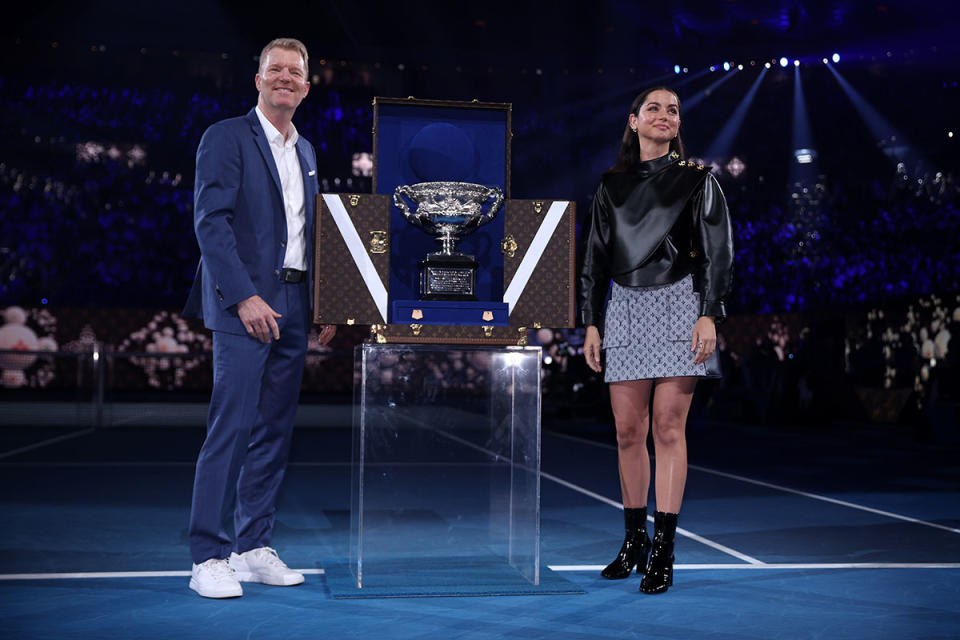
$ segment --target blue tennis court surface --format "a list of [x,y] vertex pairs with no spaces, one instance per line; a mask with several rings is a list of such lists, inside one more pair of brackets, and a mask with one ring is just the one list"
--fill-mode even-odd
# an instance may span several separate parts
[[[915,443],[907,434],[853,425],[823,429],[762,429],[735,425],[695,424],[688,431],[691,466],[680,523],[675,584],[664,596],[638,594],[639,578],[606,582],[598,571],[618,550],[623,532],[612,428],[570,422],[549,424],[542,436],[541,560],[546,572],[572,587],[544,595],[339,599],[334,582],[348,555],[350,523],[350,432],[343,428],[298,428],[277,519],[274,545],[290,566],[306,570],[306,584],[289,589],[245,583],[243,598],[221,601],[202,599],[187,588],[189,566],[186,534],[195,456],[203,437],[202,428],[118,428],[93,431],[16,428],[0,429],[0,613],[4,638],[546,638],[958,638],[960,628],[960,451]],[[476,567],[465,557],[461,566],[439,567],[452,577]],[[470,493],[471,486],[449,487],[445,494]]]

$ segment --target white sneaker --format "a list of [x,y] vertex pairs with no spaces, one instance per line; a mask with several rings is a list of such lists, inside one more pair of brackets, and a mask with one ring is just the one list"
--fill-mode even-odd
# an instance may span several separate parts
[[193,563],[189,587],[201,596],[209,598],[228,598],[243,596],[242,588],[234,571],[226,559],[220,559],[212,558],[198,565]]
[[235,570],[237,579],[243,582],[256,582],[276,586],[289,586],[298,585],[304,582],[304,575],[289,568],[278,556],[277,552],[273,548],[267,547],[262,547],[239,554],[232,553],[229,560],[230,567]]

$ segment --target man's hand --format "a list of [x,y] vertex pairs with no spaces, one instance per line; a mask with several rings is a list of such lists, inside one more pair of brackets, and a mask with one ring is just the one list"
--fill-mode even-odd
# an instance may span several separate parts
[[715,351],[717,343],[715,322],[712,316],[701,316],[696,323],[693,331],[692,338],[691,351],[696,353],[694,363],[699,364],[705,362]]
[[238,303],[238,314],[249,335],[266,344],[270,342],[271,332],[274,339],[279,340],[280,332],[276,319],[283,316],[276,312],[258,295],[254,295]]
[[334,336],[336,332],[336,325],[319,325],[318,340],[321,346],[327,345]]
[[586,328],[586,332],[584,344],[584,353],[587,365],[594,371],[599,373],[602,369],[601,360],[601,350],[602,342],[600,337],[598,327],[591,325]]

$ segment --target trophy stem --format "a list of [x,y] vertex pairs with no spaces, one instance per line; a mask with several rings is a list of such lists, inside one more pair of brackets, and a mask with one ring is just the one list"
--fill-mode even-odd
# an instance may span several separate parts
[[455,238],[447,236],[442,236],[437,238],[441,244],[441,254],[446,255],[453,255],[455,252]]

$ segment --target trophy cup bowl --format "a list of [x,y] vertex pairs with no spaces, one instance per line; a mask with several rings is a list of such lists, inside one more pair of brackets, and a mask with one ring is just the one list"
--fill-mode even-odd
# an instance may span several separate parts
[[399,185],[394,192],[393,200],[408,222],[435,236],[441,245],[441,251],[427,255],[426,259],[420,262],[420,299],[451,300],[475,300],[476,262],[474,257],[456,251],[456,241],[493,219],[503,202],[503,193],[499,188],[460,182],[424,182],[411,185]]

